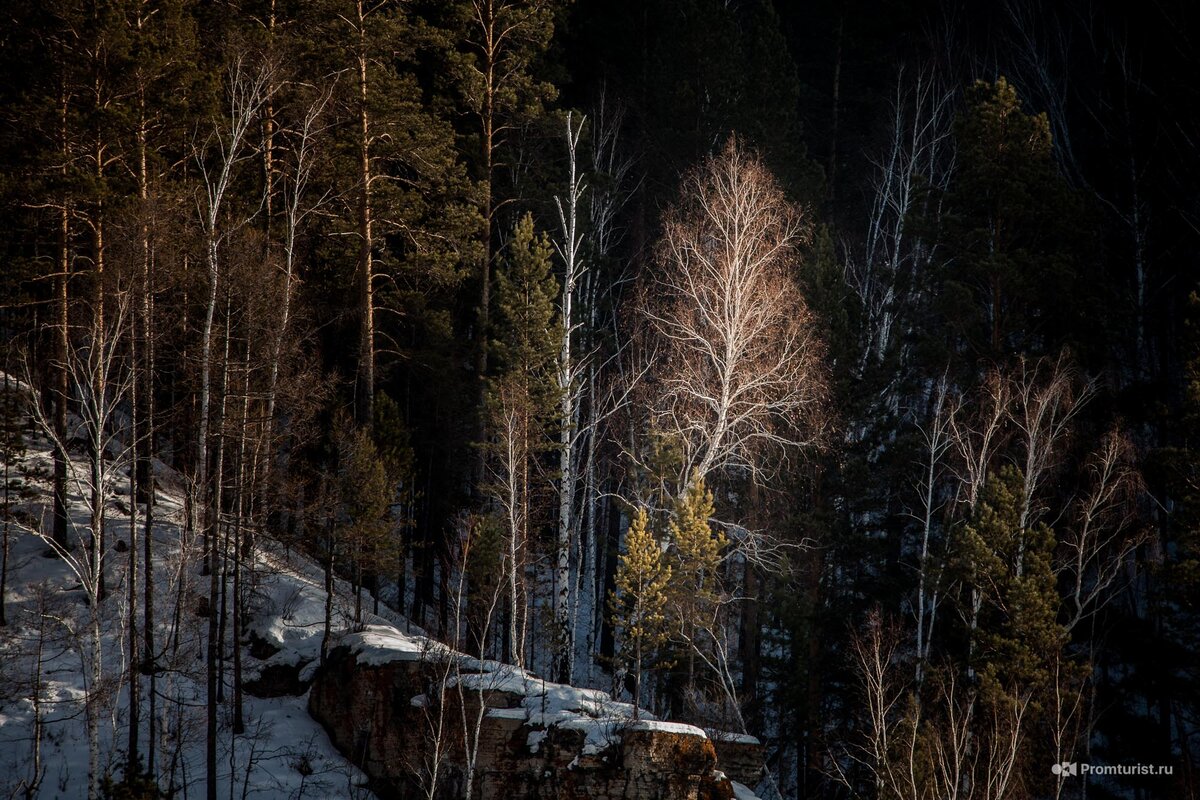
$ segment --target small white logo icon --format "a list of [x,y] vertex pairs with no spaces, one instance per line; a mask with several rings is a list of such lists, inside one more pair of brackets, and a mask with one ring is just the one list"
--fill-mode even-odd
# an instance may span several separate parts
[[1063,762],[1052,765],[1052,773],[1061,777],[1076,776],[1078,773],[1078,768],[1076,762]]

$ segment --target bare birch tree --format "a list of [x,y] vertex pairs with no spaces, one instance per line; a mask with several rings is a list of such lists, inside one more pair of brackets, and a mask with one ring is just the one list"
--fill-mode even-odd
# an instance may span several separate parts
[[922,449],[921,473],[916,483],[919,499],[915,516],[920,525],[920,542],[917,578],[916,680],[920,683],[929,653],[940,595],[940,584],[935,574],[940,574],[935,565],[932,551],[935,530],[938,526],[938,516],[944,504],[942,481],[948,468],[947,461],[954,445],[952,422],[955,411],[954,399],[950,397],[947,379],[944,375],[934,388],[932,418],[928,424],[918,428]]
[[526,584],[524,575],[529,516],[528,503],[528,443],[522,424],[525,414],[522,394],[506,383],[500,383],[489,427],[494,431],[495,441],[492,457],[486,460],[489,479],[493,486],[492,491],[503,519],[504,543],[503,576],[508,588],[507,605],[506,660],[520,667],[524,666],[528,624],[526,605]]
[[798,249],[807,236],[803,213],[788,200],[761,160],[732,137],[720,154],[710,158],[684,178],[678,205],[667,213],[654,276],[643,285],[639,308],[644,324],[641,345],[644,357],[655,366],[642,394],[649,424],[675,439],[682,452],[674,481],[679,492],[694,473],[704,478],[715,472],[742,474],[755,483],[765,483],[801,447],[819,443],[825,427],[826,380],[821,366],[822,344],[796,279],[800,264]]
[[[67,466],[68,485],[89,503],[87,520],[81,533],[84,546],[76,549],[37,529],[33,530],[63,560],[82,588],[89,607],[79,639],[87,651],[80,654],[86,668],[84,707],[88,744],[88,799],[98,800],[101,791],[100,736],[101,703],[108,677],[103,659],[103,592],[106,555],[104,538],[99,534],[105,522],[105,504],[114,491],[118,471],[131,463],[132,443],[125,440],[118,418],[120,405],[127,399],[133,376],[122,356],[129,295],[118,293],[104,323],[108,328],[104,335],[91,339],[92,325],[80,342],[69,345],[65,366],[72,391],[79,402],[77,426],[64,439],[41,402],[29,402],[29,411],[37,426]],[[77,436],[87,442],[87,462],[70,457],[69,442]],[[25,382],[34,386],[30,364],[25,363]]]
[[[246,217],[231,225],[225,218],[225,206],[239,165],[254,156],[249,147],[249,139],[271,82],[271,70],[264,64],[253,66],[245,55],[237,55],[228,69],[227,115],[220,117],[196,147],[194,157],[203,188],[196,201],[203,231],[208,290],[200,345],[198,421],[194,489],[206,497],[208,492],[208,444],[212,396],[213,334],[215,314],[221,287],[221,248],[231,234],[247,222]],[[217,786],[217,661],[218,633],[216,607],[220,586],[215,554],[219,509],[211,506],[207,511],[207,566],[210,576],[207,705],[206,780],[208,800],[216,800]],[[193,500],[194,515],[201,504]],[[198,518],[193,518],[193,527],[198,528]]]
[[911,230],[911,217],[920,210],[936,218],[938,209],[924,207],[937,195],[922,191],[923,187],[945,190],[953,169],[953,94],[923,70],[912,75],[902,68],[897,75],[889,122],[889,136],[885,150],[874,159],[876,171],[872,184],[873,192],[861,256],[848,255],[845,276],[864,313],[859,370],[882,362],[895,343],[905,336],[911,323],[899,317],[899,310],[913,298],[906,296],[905,275],[929,268],[935,253],[929,242]]
[[557,681],[571,683],[574,658],[574,631],[571,621],[571,555],[575,540],[575,502],[578,476],[574,468],[577,463],[577,404],[579,360],[572,347],[578,326],[575,322],[575,297],[588,266],[581,256],[584,239],[580,226],[580,205],[587,190],[586,180],[579,174],[577,153],[586,118],[582,116],[576,126],[569,112],[566,118],[566,139],[568,155],[568,181],[565,199],[556,196],[555,201],[561,229],[561,239],[555,242],[555,247],[564,265],[564,277],[559,310],[562,336],[556,376],[560,395],[559,442],[559,473],[557,543],[555,574],[554,616],[557,632],[552,673]]
[[1138,526],[1136,500],[1144,490],[1141,477],[1134,465],[1134,447],[1128,437],[1117,431],[1109,431],[1083,467],[1089,485],[1075,503],[1071,520],[1060,540],[1060,556],[1055,565],[1055,574],[1065,579],[1068,586],[1066,605],[1068,617],[1065,624],[1068,631],[1103,607],[1112,597],[1112,590],[1124,570],[1130,568],[1130,557],[1136,549],[1147,540],[1148,531]]

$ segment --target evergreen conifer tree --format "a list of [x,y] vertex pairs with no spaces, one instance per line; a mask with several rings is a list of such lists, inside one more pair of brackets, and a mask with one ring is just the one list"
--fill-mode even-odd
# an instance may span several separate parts
[[462,131],[473,176],[478,182],[477,205],[482,221],[477,252],[476,375],[482,381],[488,370],[492,275],[496,251],[497,213],[511,192],[501,178],[502,173],[510,186],[513,180],[512,133],[541,114],[545,104],[556,96],[558,90],[539,74],[552,40],[561,0],[458,0],[435,4],[428,30],[438,38],[446,63],[446,76],[466,124]]
[[1016,354],[1036,355],[1056,352],[1063,344],[1094,343],[1094,330],[1087,323],[1090,306],[1101,283],[1081,269],[1081,255],[1086,252],[1085,221],[1079,200],[1056,170],[1047,115],[1024,112],[1015,87],[1001,76],[995,83],[977,82],[968,93],[965,109],[956,122],[957,170],[942,209],[947,250],[939,306],[953,336],[952,349],[964,348],[968,357],[997,359]]
[[488,379],[485,400],[487,474],[484,489],[506,518],[509,574],[507,650],[520,662],[524,648],[528,623],[524,607],[523,579],[531,529],[539,522],[545,510],[539,500],[544,485],[535,480],[545,472],[545,457],[556,445],[551,428],[559,401],[556,370],[561,324],[557,316],[558,283],[551,269],[551,246],[546,236],[535,234],[532,216],[527,214],[517,223],[496,277],[496,312],[493,329],[496,374]]
[[683,496],[677,501],[675,512],[668,524],[668,540],[670,544],[667,560],[671,570],[671,578],[668,588],[668,612],[673,636],[683,651],[679,658],[686,667],[686,674],[682,678],[687,699],[697,700],[696,661],[698,650],[711,644],[709,637],[723,624],[718,618],[723,592],[720,569],[728,539],[720,528],[714,530],[709,521],[714,514],[713,497],[699,473],[694,473]]
[[[1045,689],[1051,678],[1047,669],[1066,642],[1065,631],[1058,621],[1059,602],[1052,562],[1055,545],[1054,532],[1042,522],[1023,529],[1020,524],[1022,477],[1018,469],[1007,464],[988,480],[976,511],[958,536],[955,563],[965,587],[963,618],[967,621],[968,663],[980,676],[984,690],[995,698],[1017,686],[1030,691]],[[1022,569],[1015,568],[1020,553]]]
[[557,300],[560,289],[552,270],[552,247],[545,234],[536,234],[532,216],[526,213],[516,225],[504,259],[496,276],[496,318],[493,327],[493,349],[496,356],[497,374],[519,382],[539,416],[553,410],[558,398],[553,373],[561,337],[561,321],[557,317]]
[[672,570],[671,593],[671,608],[681,626],[690,629],[703,622],[706,615],[719,600],[722,590],[720,575],[722,552],[728,544],[728,538],[720,528],[714,530],[709,521],[714,514],[713,497],[701,476],[693,474],[691,483],[677,505],[675,514],[668,524],[668,539],[671,545],[669,561]]
[[610,599],[610,608],[615,624],[623,633],[621,661],[633,670],[634,686],[633,693],[634,715],[636,720],[642,695],[643,669],[667,639],[667,608],[672,569],[665,559],[658,541],[649,527],[647,512],[640,507],[635,512],[626,535],[626,552],[620,556],[615,581],[615,590]]
[[342,503],[336,534],[339,543],[348,556],[352,570],[352,587],[355,593],[354,618],[356,623],[362,623],[361,597],[365,576],[374,575],[394,562],[394,545],[388,513],[393,496],[393,484],[389,478],[384,461],[367,430],[362,428],[346,428],[339,432],[337,439],[338,459],[338,488]]

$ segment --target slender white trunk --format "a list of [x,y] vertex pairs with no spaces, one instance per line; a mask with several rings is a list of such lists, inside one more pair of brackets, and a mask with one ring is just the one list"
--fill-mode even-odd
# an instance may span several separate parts
[[91,643],[90,685],[88,689],[87,703],[88,763],[88,800],[99,800],[101,796],[101,779],[99,763],[100,745],[99,723],[100,717],[99,696],[103,675],[103,666],[102,657],[103,641],[101,637],[100,613],[98,597],[93,593],[89,624]]
[[573,124],[572,114],[568,113],[566,123],[569,177],[567,200],[555,197],[563,239],[555,245],[565,265],[560,313],[562,332],[557,378],[560,395],[560,475],[554,610],[557,633],[554,663],[555,680],[570,682],[573,665],[574,633],[571,623],[571,562],[573,518],[577,477],[573,469],[575,457],[574,446],[575,431],[574,382],[572,343],[573,327],[573,304],[577,283],[584,267],[580,257],[582,238],[578,228],[578,204],[585,191],[584,182],[577,172],[577,147],[585,120],[581,118],[577,127]]

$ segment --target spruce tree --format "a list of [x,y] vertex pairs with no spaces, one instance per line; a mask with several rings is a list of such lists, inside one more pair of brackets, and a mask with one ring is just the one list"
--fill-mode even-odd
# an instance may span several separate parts
[[1096,346],[1093,327],[1087,323],[1102,282],[1083,269],[1082,255],[1087,252],[1086,221],[1080,201],[1056,170],[1049,121],[1045,115],[1024,112],[1015,87],[1002,77],[994,83],[978,81],[967,94],[966,107],[956,122],[957,169],[941,210],[946,251],[937,305],[949,328],[933,335],[951,335],[951,349],[964,350],[969,359],[1055,353],[1064,344]]
[[643,666],[653,661],[658,649],[667,641],[668,625],[667,610],[672,569],[665,559],[658,541],[650,529],[646,509],[639,508],[635,511],[626,535],[626,551],[620,556],[614,584],[615,590],[610,597],[610,609],[615,625],[623,632],[620,661],[633,670],[634,686],[633,692],[634,718],[638,716],[642,693]]
[[696,659],[701,650],[712,645],[710,638],[723,621],[717,619],[724,593],[720,570],[728,538],[720,528],[714,529],[709,521],[714,515],[713,497],[699,473],[694,473],[683,496],[677,501],[675,511],[668,523],[668,541],[670,545],[666,558],[671,570],[671,577],[668,587],[668,614],[676,644],[683,649],[681,660],[687,666],[683,681],[684,701],[692,701],[694,710],[697,697]]
[[477,303],[475,307],[476,373],[481,382],[487,372],[493,262],[496,254],[497,213],[512,194],[501,179],[502,173],[511,186],[514,157],[512,143],[513,133],[542,113],[545,104],[555,98],[558,90],[542,77],[543,61],[550,47],[561,0],[458,0],[435,3],[430,15],[446,64],[447,87],[467,123],[461,131],[473,176],[478,182],[477,202],[482,223],[477,254]]
[[545,515],[540,496],[548,485],[535,480],[545,472],[545,458],[555,445],[551,428],[559,400],[556,371],[561,322],[557,315],[558,282],[552,272],[551,247],[546,235],[535,235],[532,217],[528,213],[517,223],[496,277],[497,290],[492,349],[496,355],[496,374],[488,379],[485,400],[487,440],[484,448],[487,470],[484,488],[491,501],[500,506],[507,521],[509,579],[507,649],[520,663],[528,624],[525,614],[523,578],[531,531]]
[[348,557],[351,568],[351,585],[355,593],[354,622],[362,624],[362,593],[365,576],[374,575],[394,562],[394,550],[388,513],[392,501],[394,484],[390,481],[384,462],[367,429],[344,426],[337,436],[338,472],[338,493],[341,499],[341,510],[337,521],[336,536],[339,544]]

